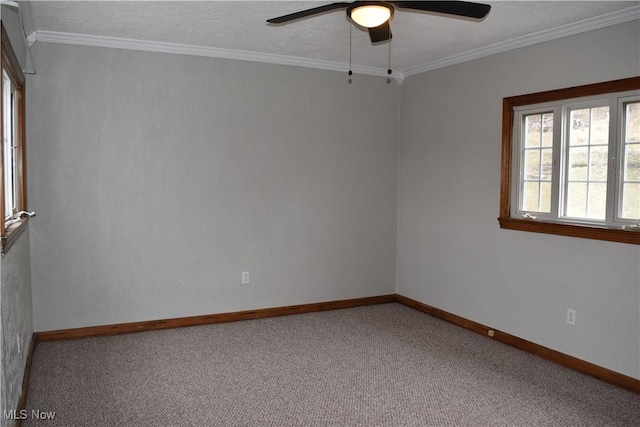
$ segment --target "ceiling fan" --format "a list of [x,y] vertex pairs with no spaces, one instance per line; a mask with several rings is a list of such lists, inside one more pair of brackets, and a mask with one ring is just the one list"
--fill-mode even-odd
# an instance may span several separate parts
[[440,13],[478,19],[484,18],[490,12],[491,6],[486,4],[462,1],[355,1],[353,2],[338,2],[301,11],[267,20],[270,24],[283,24],[303,18],[341,9],[346,9],[347,16],[354,22],[360,26],[368,29],[372,43],[382,42],[392,38],[389,22],[395,8]]

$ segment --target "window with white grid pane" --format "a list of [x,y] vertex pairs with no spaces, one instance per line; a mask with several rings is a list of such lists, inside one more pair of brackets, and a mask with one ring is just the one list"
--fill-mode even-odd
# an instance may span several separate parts
[[606,220],[606,208],[608,173],[609,129],[609,105],[600,105],[589,107],[573,107],[566,110],[567,121],[566,130],[568,134],[565,141],[565,180],[562,217],[602,221]]
[[551,200],[553,157],[553,112],[527,114],[523,116],[524,126],[522,137],[523,138],[521,182],[521,202],[522,210],[531,212],[546,213],[551,213]]
[[635,226],[640,220],[640,98],[636,91],[575,99],[514,108],[513,144],[513,188],[512,217],[581,225],[599,225],[625,228]]

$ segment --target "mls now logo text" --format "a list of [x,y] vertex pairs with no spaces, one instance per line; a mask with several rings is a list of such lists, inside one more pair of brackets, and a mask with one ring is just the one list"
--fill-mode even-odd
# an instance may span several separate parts
[[3,415],[4,419],[9,420],[25,420],[30,417],[30,418],[38,420],[54,420],[56,413],[54,412],[43,411],[34,409],[29,412],[25,409],[21,410],[14,410],[4,410]]

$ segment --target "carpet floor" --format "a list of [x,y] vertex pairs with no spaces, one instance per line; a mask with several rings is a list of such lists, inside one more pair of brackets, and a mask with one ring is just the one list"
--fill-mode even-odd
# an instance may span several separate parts
[[[381,305],[222,324],[76,340],[38,343],[34,354],[27,400],[28,415],[22,426],[465,426],[533,425],[538,426],[640,426],[640,396],[617,387],[567,369],[396,303]],[[55,419],[41,422],[31,416],[31,410],[55,412]]]

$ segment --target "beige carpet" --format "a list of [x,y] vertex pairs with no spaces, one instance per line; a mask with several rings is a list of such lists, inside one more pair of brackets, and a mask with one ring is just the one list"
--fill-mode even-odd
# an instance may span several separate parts
[[527,425],[544,426],[640,426],[640,396],[562,367],[395,303],[375,306],[275,318],[90,339],[39,343],[34,354],[27,404],[29,415],[32,409],[55,412],[54,421],[25,420],[23,425],[70,426],[423,426]]

